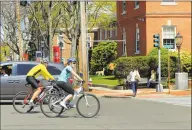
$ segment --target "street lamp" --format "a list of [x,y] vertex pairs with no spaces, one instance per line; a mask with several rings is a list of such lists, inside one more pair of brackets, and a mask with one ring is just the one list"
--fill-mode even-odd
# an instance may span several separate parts
[[63,36],[61,31],[59,35],[59,40],[60,52],[60,62],[63,63],[62,58],[62,53],[63,41]]
[[42,53],[42,58],[45,56],[43,55],[44,53],[44,46],[45,42],[43,41],[41,41],[41,45]]
[[181,68],[180,55],[180,49],[182,44],[183,38],[184,37],[179,34],[181,33],[177,33],[176,38],[175,36],[175,41],[178,51],[178,71],[181,72]]

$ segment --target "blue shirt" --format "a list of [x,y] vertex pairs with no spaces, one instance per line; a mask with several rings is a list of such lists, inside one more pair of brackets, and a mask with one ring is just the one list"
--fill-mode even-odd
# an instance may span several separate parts
[[62,71],[58,78],[58,81],[63,81],[67,83],[68,81],[68,79],[71,75],[72,67],[70,66],[66,66]]

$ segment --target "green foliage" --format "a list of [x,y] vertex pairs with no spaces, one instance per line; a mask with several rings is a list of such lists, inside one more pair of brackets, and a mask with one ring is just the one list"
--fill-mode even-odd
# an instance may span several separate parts
[[[152,51],[147,55],[150,56],[154,56],[158,55],[158,48],[153,48]],[[168,49],[164,48],[160,48],[161,52],[161,55],[168,55]]]
[[[119,58],[115,61],[116,65],[115,72],[115,76],[118,77],[125,78],[133,68],[138,68],[140,73],[141,77],[150,77],[150,74],[152,69],[156,71],[158,67],[158,57],[156,56],[147,56],[149,57],[143,56],[138,56],[136,57],[121,57]],[[163,77],[167,77],[168,75],[168,61],[167,56],[162,56],[161,59],[161,76]],[[171,77],[174,77],[174,74],[176,70],[176,66],[175,62],[171,59],[170,58]]]
[[[177,71],[178,59],[178,52],[176,51],[169,51],[169,52],[168,54],[168,49],[164,48],[161,48],[161,57],[165,57],[166,58],[161,58],[162,60],[166,60],[168,57],[169,55],[171,60],[169,61],[171,62],[170,65],[171,72],[175,72]],[[192,75],[191,72],[192,74],[191,63],[191,54],[190,54],[187,52],[182,51],[180,54],[181,64],[181,69],[185,72],[189,73],[189,77],[190,76]],[[147,55],[150,56],[157,56],[158,54],[158,50],[159,49],[155,48]],[[162,66],[166,65],[167,64],[163,64],[166,62],[162,62],[163,65]],[[173,78],[174,73],[171,73],[171,74]]]
[[103,68],[107,67],[108,64],[112,62],[116,58],[117,54],[117,43],[115,42],[101,42],[93,49],[92,53],[91,64],[91,71],[94,72],[99,70],[103,70]]
[[[1,46],[0,49],[0,53],[1,51],[0,56],[0,62],[3,62],[7,60],[6,57],[10,55],[10,48],[7,46]],[[6,52],[6,53],[5,54],[5,52]]]
[[116,15],[116,2],[114,1],[115,2],[109,1],[93,1],[95,2],[90,2],[93,4],[88,4],[88,25],[90,29],[95,26],[99,26],[105,28],[109,28],[110,23],[116,20],[115,13]]

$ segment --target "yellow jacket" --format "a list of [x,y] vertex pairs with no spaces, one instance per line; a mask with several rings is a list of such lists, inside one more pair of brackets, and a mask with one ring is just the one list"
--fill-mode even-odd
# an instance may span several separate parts
[[40,75],[42,75],[46,80],[50,80],[48,79],[54,80],[54,77],[48,72],[46,67],[42,64],[39,64],[35,66],[27,73],[27,76],[34,76],[35,78],[39,76]]

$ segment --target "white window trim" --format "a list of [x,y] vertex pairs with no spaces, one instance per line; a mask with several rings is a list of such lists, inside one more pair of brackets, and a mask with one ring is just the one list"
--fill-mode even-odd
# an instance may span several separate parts
[[102,29],[100,29],[100,40],[102,40]]
[[[59,46],[60,48],[59,41],[59,33],[57,36],[57,46]],[[65,49],[65,45],[64,36],[63,38],[63,45],[62,49]]]
[[[138,41],[140,45],[140,34],[139,31],[140,33],[139,28],[136,28],[135,43],[136,47],[135,45],[135,54],[140,54],[140,50],[137,50],[137,41]],[[138,39],[137,38],[137,34],[139,33],[139,40],[136,40]]]
[[[162,47],[164,48],[163,41],[164,37],[163,32],[163,25],[162,28],[162,39],[161,37],[162,42],[159,43],[162,43]],[[176,45],[174,49],[169,49],[167,50],[176,51]],[[175,36],[176,34],[176,27],[174,28],[175,30]]]
[[113,31],[112,26],[112,24],[110,24],[110,32],[109,37],[111,38],[113,34],[112,31]]
[[125,2],[126,5],[126,1],[124,1],[126,0],[122,1],[122,14],[121,12],[122,15],[126,14],[126,7],[125,5],[125,10],[123,10],[123,3]]
[[176,5],[178,4],[174,1],[176,0],[173,1],[175,2],[164,2],[162,1],[160,5],[168,5],[168,6],[172,5]]
[[139,3],[136,7],[136,2],[140,2],[139,1],[135,1],[134,10],[139,9]]
[[123,50],[122,53],[123,51],[122,55],[122,56],[126,56],[127,54],[126,46],[126,32],[124,26],[123,29],[123,39],[124,41],[125,40],[124,42],[123,40],[123,49],[122,47]]
[[107,39],[107,29],[105,29],[105,33],[104,38]]
[[117,36],[117,25],[116,23],[115,32],[115,36]]

